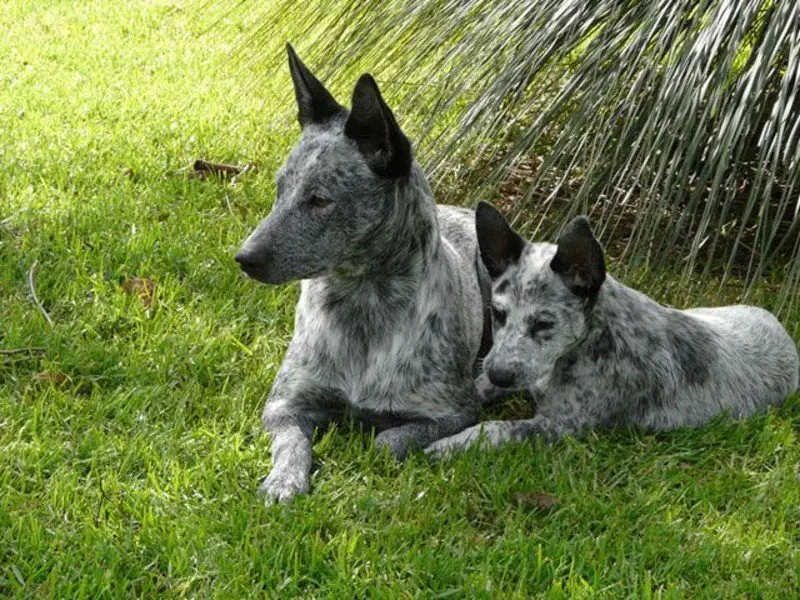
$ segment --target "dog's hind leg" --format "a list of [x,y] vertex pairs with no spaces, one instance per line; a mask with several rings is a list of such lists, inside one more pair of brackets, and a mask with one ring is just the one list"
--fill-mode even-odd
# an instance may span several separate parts
[[393,456],[399,460],[404,459],[413,448],[424,448],[436,440],[452,435],[475,422],[475,418],[470,416],[462,415],[433,420],[426,420],[412,421],[399,426],[384,430],[375,437],[375,446],[379,449],[386,447]]

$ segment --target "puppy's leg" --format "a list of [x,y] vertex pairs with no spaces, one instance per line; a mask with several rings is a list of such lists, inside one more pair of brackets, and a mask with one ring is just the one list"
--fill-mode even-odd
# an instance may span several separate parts
[[404,459],[410,450],[417,447],[424,448],[436,440],[453,434],[475,422],[475,416],[463,416],[449,417],[444,419],[412,421],[399,426],[384,430],[375,437],[375,444],[377,448],[387,447],[392,455],[399,460]]
[[529,437],[540,436],[553,440],[568,434],[577,432],[579,428],[570,423],[549,418],[543,415],[537,415],[532,419],[512,421],[487,421],[466,429],[453,436],[438,440],[425,448],[425,454],[441,457],[458,451],[462,451],[478,443],[484,444],[488,447],[496,447],[508,442],[521,441]]

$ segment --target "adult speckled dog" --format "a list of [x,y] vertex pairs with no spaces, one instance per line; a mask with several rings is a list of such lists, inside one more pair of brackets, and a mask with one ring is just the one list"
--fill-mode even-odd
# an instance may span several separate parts
[[272,212],[246,240],[235,258],[247,274],[271,285],[302,278],[293,338],[269,395],[261,420],[272,437],[273,468],[260,488],[268,500],[284,502],[309,489],[312,430],[345,414],[379,430],[375,443],[402,458],[411,446],[423,447],[476,422],[479,404],[472,377],[481,346],[490,344],[489,279],[478,257],[473,211],[435,205],[424,174],[413,159],[411,147],[371,76],[363,75],[355,85],[350,112],[341,107],[288,46],[289,61],[303,135],[277,174],[277,198]]
[[653,431],[699,426],[724,412],[740,419],[784,400],[798,386],[798,354],[793,341],[774,316],[760,308],[745,306],[675,310],[660,305],[645,295],[623,285],[607,274],[602,249],[585,218],[574,218],[556,244],[529,243],[512,230],[502,215],[488,204],[480,204],[475,215],[481,256],[492,279],[492,308],[495,342],[484,362],[485,373],[492,385],[509,390],[526,390],[535,397],[537,414],[530,420],[486,422],[430,445],[425,452],[438,455],[467,447],[482,438],[490,446],[534,436],[554,438],[589,428],[629,424]]

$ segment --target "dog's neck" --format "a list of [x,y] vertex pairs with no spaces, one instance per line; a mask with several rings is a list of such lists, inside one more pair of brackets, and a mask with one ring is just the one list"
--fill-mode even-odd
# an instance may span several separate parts
[[593,318],[599,326],[609,327],[615,330],[628,329],[637,326],[652,328],[654,315],[670,310],[646,295],[622,284],[609,276],[600,293],[592,310]]
[[580,343],[581,352],[595,358],[603,358],[610,355],[625,356],[642,366],[649,365],[654,357],[642,351],[643,336],[652,338],[663,335],[663,330],[656,324],[671,310],[662,306],[647,296],[618,282],[609,276],[599,294],[587,307],[587,323],[586,334]]
[[637,321],[646,316],[640,314],[641,305],[630,289],[624,286],[609,276],[604,283],[598,295],[585,299],[585,316],[587,325],[583,343],[592,343],[598,334],[609,331],[617,337],[624,328],[620,326],[623,321],[625,325],[635,325]]
[[395,189],[395,200],[381,221],[359,242],[360,250],[352,259],[321,278],[328,305],[349,304],[353,309],[362,312],[387,312],[396,314],[398,309],[409,305],[438,257],[441,245],[436,207],[424,177],[416,169],[409,181]]

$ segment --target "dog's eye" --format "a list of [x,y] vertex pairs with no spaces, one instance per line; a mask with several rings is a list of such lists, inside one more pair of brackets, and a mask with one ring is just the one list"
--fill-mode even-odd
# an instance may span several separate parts
[[491,310],[493,318],[497,324],[501,327],[505,325],[507,318],[507,311],[498,308],[492,305]]
[[331,200],[317,195],[313,195],[309,198],[308,203],[312,208],[323,208],[331,204]]
[[546,331],[553,328],[555,324],[554,322],[536,318],[528,320],[528,336],[533,337],[542,331]]

